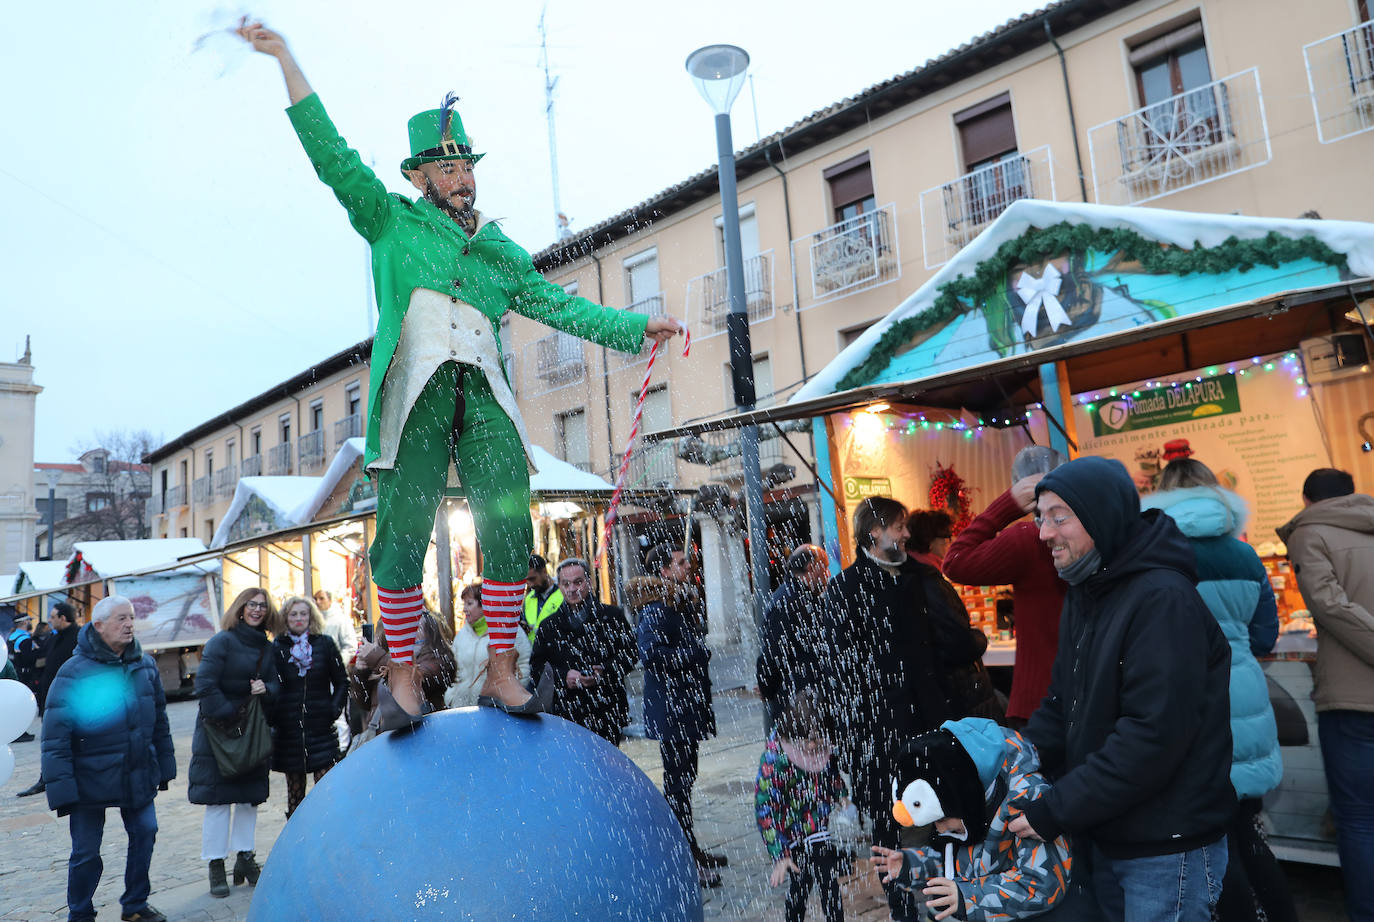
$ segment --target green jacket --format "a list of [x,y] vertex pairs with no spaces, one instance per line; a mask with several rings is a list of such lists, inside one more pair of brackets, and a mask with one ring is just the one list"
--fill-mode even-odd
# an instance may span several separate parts
[[490,318],[492,334],[500,349],[499,320],[509,310],[594,343],[633,354],[642,347],[648,317],[638,313],[610,309],[568,293],[539,275],[529,254],[505,235],[494,222],[485,224],[470,239],[455,222],[424,198],[414,201],[387,191],[384,185],[337,133],[318,96],[313,94],[285,110],[319,177],[331,188],[348,213],[353,227],[370,243],[379,319],[372,350],[364,469],[379,457],[381,386],[395,349],[413,290],[423,288],[460,298]]

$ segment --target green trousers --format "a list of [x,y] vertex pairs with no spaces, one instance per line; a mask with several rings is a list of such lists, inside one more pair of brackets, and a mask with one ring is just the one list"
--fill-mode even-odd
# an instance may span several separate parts
[[401,589],[421,585],[425,556],[446,485],[449,460],[454,460],[474,522],[486,579],[514,583],[526,578],[533,539],[529,474],[525,449],[514,424],[496,401],[484,373],[447,361],[432,375],[407,417],[393,469],[377,469],[377,531],[369,551],[373,581],[382,588]]

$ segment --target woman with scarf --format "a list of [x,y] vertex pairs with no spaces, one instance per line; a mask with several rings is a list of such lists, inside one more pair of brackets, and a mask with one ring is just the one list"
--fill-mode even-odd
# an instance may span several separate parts
[[275,630],[274,652],[281,683],[281,692],[270,714],[273,736],[272,770],[285,773],[287,788],[287,818],[291,816],[305,796],[307,772],[312,772],[316,784],[339,758],[338,739],[333,726],[347,701],[348,679],[339,651],[333,639],[324,632],[324,618],[315,603],[307,597],[294,596],[285,600]]

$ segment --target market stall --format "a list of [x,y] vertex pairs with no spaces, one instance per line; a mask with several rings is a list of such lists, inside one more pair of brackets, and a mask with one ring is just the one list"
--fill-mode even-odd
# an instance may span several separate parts
[[[855,505],[866,495],[888,494],[914,507],[947,506],[958,521],[980,510],[1008,486],[1010,457],[1028,442],[1119,458],[1147,491],[1171,453],[1192,452],[1247,501],[1253,512],[1247,538],[1263,559],[1280,600],[1283,634],[1277,658],[1267,664],[1285,736],[1286,780],[1266,802],[1277,844],[1295,857],[1332,861],[1329,827],[1322,824],[1325,790],[1310,699],[1311,630],[1274,528],[1300,509],[1299,485],[1312,468],[1333,466],[1352,471],[1360,490],[1374,489],[1374,456],[1367,427],[1374,389],[1370,368],[1374,303],[1374,223],[1242,217],[1024,200],[1014,204],[930,280],[856,340],[785,405],[650,436],[682,436],[706,429],[811,417],[820,479],[831,488],[822,499],[826,544],[837,567],[853,558],[847,527]],[[1000,587],[964,587],[971,618],[994,638],[988,661],[1014,662],[1014,645],[1004,640],[995,616]]]

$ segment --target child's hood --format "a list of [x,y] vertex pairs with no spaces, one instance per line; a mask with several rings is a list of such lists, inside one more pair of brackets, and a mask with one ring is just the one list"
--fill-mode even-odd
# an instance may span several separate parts
[[1020,754],[1019,747],[1009,747],[1007,737],[1007,730],[992,720],[984,718],[964,718],[943,723],[942,728],[952,733],[969,756],[977,770],[980,782],[984,792],[991,789],[1011,749]]

